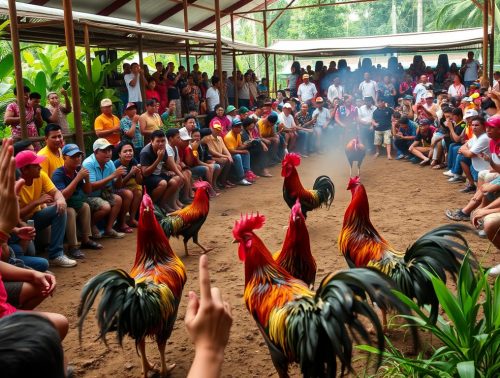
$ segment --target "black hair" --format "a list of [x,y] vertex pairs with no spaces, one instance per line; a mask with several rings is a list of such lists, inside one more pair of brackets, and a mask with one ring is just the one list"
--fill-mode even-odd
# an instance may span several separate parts
[[448,107],[443,107],[442,110],[443,113],[452,113],[453,109],[452,108],[447,106]]
[[181,70],[185,70],[185,67],[181,65],[178,67],[179,72]]
[[201,138],[202,138],[206,136],[212,135],[212,130],[209,128],[202,128],[201,130],[200,128],[200,132]]
[[132,143],[133,142],[127,141],[122,141],[116,146],[115,151],[116,155],[119,155],[122,151],[123,147],[125,147],[127,145],[131,146],[134,151],[134,147]]
[[135,66],[139,66],[139,64],[135,62],[130,65],[131,68]]
[[198,108],[197,110],[196,106],[192,105],[188,107],[188,110],[189,112],[194,111],[198,112]]
[[461,118],[463,118],[463,112],[461,108],[454,108],[452,112],[452,114]]
[[487,98],[482,101],[481,108],[484,110],[491,108],[492,108],[496,109],[496,105],[494,101],[490,98]]
[[150,77],[147,81],[149,83],[154,82],[152,81],[156,82],[156,79],[154,77]]
[[30,100],[35,99],[41,99],[41,95],[37,92],[32,92],[31,94],[30,92],[29,98]]
[[[24,86],[23,88],[23,92],[26,93],[30,93],[31,91],[29,87],[28,86]],[[13,89],[13,92],[16,97],[17,95],[17,89],[16,85]]]
[[211,82],[213,86],[218,83],[219,83],[220,79],[216,76],[213,76],[211,80]]
[[276,123],[278,119],[278,115],[277,117],[276,113],[271,113],[273,114],[270,114],[267,118],[268,121],[274,124],[275,123]]
[[403,124],[407,125],[409,124],[409,120],[407,116],[401,116],[399,120],[398,121],[399,124]]
[[401,113],[396,111],[396,112],[393,113],[392,117],[395,119],[401,119],[402,116]]
[[242,124],[245,129],[246,128],[252,124],[253,123],[255,123],[255,119],[254,121],[253,117],[248,117],[246,118],[242,121]]
[[63,352],[60,337],[57,331],[50,321],[43,317],[32,313],[16,313],[0,319],[0,354],[2,357],[0,360],[0,369],[3,378],[28,377],[40,377],[65,378]]
[[196,123],[196,117],[192,115],[186,115],[184,118],[183,122],[185,123],[190,119],[194,119]]
[[148,106],[155,106],[157,101],[156,100],[155,98],[151,98],[153,99],[149,99],[145,101],[145,105]]
[[192,134],[196,132],[200,133],[201,136],[201,132],[200,128],[196,127],[192,130]]
[[222,104],[218,104],[216,105],[215,105],[214,109],[215,111],[220,108],[222,108],[224,111],[225,114],[225,110],[223,105]]
[[13,144],[14,154],[15,157],[18,153],[28,149],[29,146],[34,145],[32,144],[34,143],[29,140],[21,140]]
[[151,141],[152,141],[156,138],[164,138],[166,137],[165,133],[161,130],[156,130],[152,132],[151,137]]
[[44,130],[44,134],[47,138],[49,136],[50,132],[54,131],[58,131],[62,130],[60,126],[58,124],[50,123],[46,125]]
[[474,116],[471,118],[471,122],[475,121],[479,121],[483,127],[485,127],[485,123],[486,121],[484,117],[477,115],[479,116]]
[[172,129],[167,130],[166,135],[167,139],[172,138],[179,134],[179,129],[175,128],[170,128]]

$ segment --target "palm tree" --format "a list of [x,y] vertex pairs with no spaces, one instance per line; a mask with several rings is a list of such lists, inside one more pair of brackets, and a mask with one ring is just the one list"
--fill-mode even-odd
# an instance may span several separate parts
[[[452,29],[468,27],[481,26],[482,24],[482,19],[483,15],[482,8],[483,0],[448,0],[441,8],[438,12],[436,20],[436,26],[440,29]],[[494,0],[489,2],[495,5],[495,20],[496,28],[500,29],[500,10],[498,1]]]

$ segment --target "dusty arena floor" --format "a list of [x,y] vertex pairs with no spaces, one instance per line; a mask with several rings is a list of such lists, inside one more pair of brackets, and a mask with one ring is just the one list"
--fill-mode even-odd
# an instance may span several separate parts
[[[258,233],[272,252],[280,248],[285,232],[283,228],[288,222],[289,210],[282,198],[280,168],[272,168],[273,178],[260,178],[254,186],[231,189],[211,202],[210,216],[199,234],[201,243],[215,249],[209,255],[212,284],[221,288],[225,299],[232,303],[234,320],[223,369],[223,377],[277,377],[266,347],[242,300],[244,286],[243,265],[238,259],[236,246],[232,244],[231,230],[235,220],[243,213],[259,211],[267,217],[267,224]],[[400,249],[404,249],[425,231],[447,222],[444,209],[466,204],[471,195],[458,193],[459,185],[448,183],[440,171],[419,167],[408,162],[390,161],[384,158],[367,157],[362,172],[362,180],[368,192],[372,221],[384,237]],[[113,336],[108,337],[109,348],[96,339],[97,329],[92,312],[85,325],[82,343],[78,341],[76,312],[81,288],[88,279],[103,271],[114,268],[130,269],[135,255],[135,233],[121,240],[104,240],[105,249],[101,251],[86,251],[88,258],[74,269],[54,269],[59,284],[54,297],[45,301],[39,310],[59,312],[67,316],[70,322],[70,331],[64,343],[66,354],[78,377],[139,377],[141,371],[133,340],[126,339],[122,349]],[[345,210],[350,200],[350,192],[345,190],[349,173],[345,156],[341,152],[337,157],[324,155],[303,159],[299,171],[304,186],[311,187],[316,176],[323,174],[331,175],[336,187],[336,197],[330,210],[319,209],[309,214],[308,221],[312,251],[318,263],[317,283],[330,271],[346,268],[346,263],[339,253],[336,243]],[[178,320],[167,346],[167,362],[178,364],[171,377],[186,377],[193,355],[193,348],[185,330],[183,321],[187,299],[181,301]],[[192,256],[182,258],[188,271],[188,281],[184,291],[198,290],[197,271],[197,247],[190,244]],[[468,240],[486,264],[500,261],[500,255],[495,255],[494,248],[484,257],[490,243],[471,234]],[[158,364],[159,358],[155,344],[149,342],[147,351],[151,361]],[[395,335],[394,343],[404,350],[410,348],[401,335]],[[183,255],[182,241],[175,239],[170,241],[175,251]],[[363,361],[356,361],[357,373],[362,373],[365,365]],[[299,371],[295,368],[291,375],[299,377]]]

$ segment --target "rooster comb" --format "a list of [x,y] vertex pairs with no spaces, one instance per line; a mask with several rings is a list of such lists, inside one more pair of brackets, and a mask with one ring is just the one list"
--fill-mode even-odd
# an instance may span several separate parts
[[202,189],[211,188],[211,184],[206,181],[198,180],[193,183],[193,188],[197,189],[200,188]]
[[286,154],[282,162],[282,167],[283,167],[290,164],[291,165],[295,167],[300,165],[301,159],[300,155],[299,155],[295,153],[289,153],[287,154]]
[[262,228],[265,222],[265,216],[258,213],[254,214],[246,214],[245,216],[241,215],[240,220],[235,221],[235,224],[233,228],[233,237],[237,240],[241,240],[244,234],[252,232],[256,229]]
[[360,178],[359,176],[355,176],[355,177],[350,178],[348,184],[349,187],[353,185],[357,185],[361,183]]
[[301,208],[301,204],[299,198],[297,198],[296,202],[293,206],[291,210],[291,215],[294,217],[299,217],[304,218]]

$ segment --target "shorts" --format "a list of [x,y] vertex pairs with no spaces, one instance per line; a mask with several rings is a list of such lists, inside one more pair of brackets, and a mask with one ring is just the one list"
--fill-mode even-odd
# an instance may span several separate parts
[[144,184],[146,187],[148,193],[151,194],[158,186],[160,182],[164,180],[167,182],[175,176],[168,176],[163,174],[157,175],[152,174],[152,175],[145,177],[144,178]]
[[478,175],[478,179],[486,183],[492,182],[494,180],[499,177],[499,174],[496,172],[490,172],[490,170],[481,170]]
[[99,210],[101,208],[107,204],[108,204],[112,207],[115,203],[114,198],[109,200],[106,200],[100,197],[89,197],[88,196],[87,201],[90,207],[92,213]]
[[379,131],[375,130],[374,135],[374,145],[383,146],[391,145],[391,140],[392,134],[391,130],[381,131]]
[[7,302],[13,306],[17,308],[20,306],[20,295],[22,290],[23,282],[5,282],[4,280],[4,284],[7,295]]

